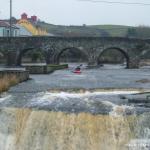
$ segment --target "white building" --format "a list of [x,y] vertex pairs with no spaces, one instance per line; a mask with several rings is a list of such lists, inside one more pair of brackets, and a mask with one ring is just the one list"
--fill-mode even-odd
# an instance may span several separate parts
[[24,27],[18,24],[14,25],[18,28],[19,28],[19,36],[21,37],[32,36],[32,33],[29,31]]
[[[0,21],[0,37],[9,37],[10,35],[10,24],[9,23],[4,21]],[[19,28],[17,26],[13,25],[12,26],[12,36],[15,37],[19,36]]]

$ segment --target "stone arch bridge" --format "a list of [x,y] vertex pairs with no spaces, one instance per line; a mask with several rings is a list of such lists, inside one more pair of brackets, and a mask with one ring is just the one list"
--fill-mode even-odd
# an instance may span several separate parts
[[99,57],[103,54],[105,50],[115,49],[121,52],[125,57],[127,61],[127,68],[138,68],[141,57],[150,50],[150,40],[148,39],[144,40],[140,39],[135,39],[115,37],[14,37],[10,38],[4,37],[5,38],[0,38],[0,51],[1,53],[5,53],[8,57],[8,65],[13,65],[20,66],[21,64],[21,60],[24,54],[29,51],[39,49],[41,49],[45,57],[46,63],[49,64],[55,64],[59,63],[59,58],[62,53],[67,49],[69,49],[73,48],[78,50],[83,53],[84,53],[87,58],[89,66],[90,65],[97,65]]

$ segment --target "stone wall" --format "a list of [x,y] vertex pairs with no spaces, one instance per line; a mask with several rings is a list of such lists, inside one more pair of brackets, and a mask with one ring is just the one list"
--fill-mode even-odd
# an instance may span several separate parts
[[63,69],[68,68],[68,65],[66,64],[64,65],[35,65],[31,66],[33,65],[23,66],[27,69],[25,70],[28,70],[30,74],[48,74],[54,72],[52,71]]
[[29,79],[29,71],[17,70],[3,70],[5,71],[0,71],[0,77],[3,77],[9,75],[10,76],[11,75],[15,75],[19,81],[20,82],[21,82],[25,81]]

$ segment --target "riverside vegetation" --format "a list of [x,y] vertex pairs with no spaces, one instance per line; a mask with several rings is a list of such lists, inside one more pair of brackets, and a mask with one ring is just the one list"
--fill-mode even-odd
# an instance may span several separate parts
[[17,75],[5,75],[7,76],[0,77],[0,93],[1,93],[8,90],[11,86],[16,85],[18,82],[19,84],[19,81],[16,76]]

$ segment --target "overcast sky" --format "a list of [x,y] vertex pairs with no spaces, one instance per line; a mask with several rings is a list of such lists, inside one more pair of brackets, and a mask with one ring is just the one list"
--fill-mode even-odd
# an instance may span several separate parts
[[[20,18],[20,14],[24,12],[26,12],[29,16],[33,15],[37,15],[40,19],[52,24],[69,25],[79,25],[86,24],[90,25],[101,24],[110,24],[127,25],[131,25],[135,26],[140,25],[149,25],[150,27],[150,4],[149,6],[127,5],[116,4],[96,3],[86,2],[75,0],[12,0],[13,2],[13,16],[17,18]],[[9,0],[0,0],[0,19],[8,18],[9,16]],[[150,3],[150,1],[148,0],[107,0],[110,1],[133,2],[137,2]]]

